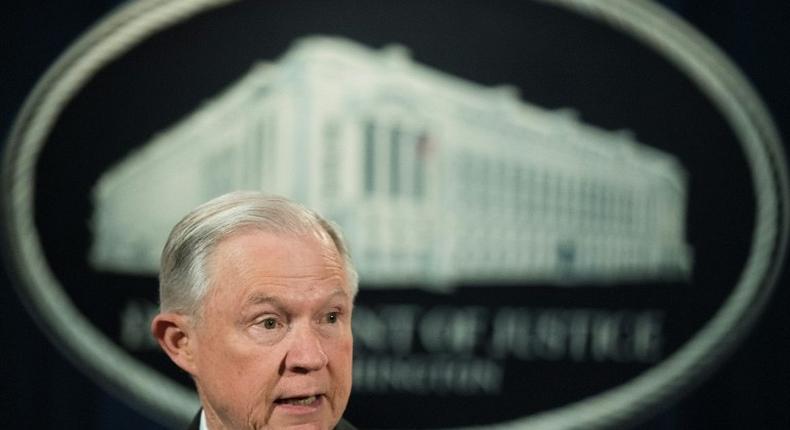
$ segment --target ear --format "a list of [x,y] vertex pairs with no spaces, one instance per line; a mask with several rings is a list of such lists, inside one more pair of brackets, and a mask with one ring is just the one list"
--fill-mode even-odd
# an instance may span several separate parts
[[194,332],[194,328],[189,317],[178,313],[160,313],[152,319],[151,327],[151,331],[154,337],[158,342],[160,346],[175,364],[194,377],[196,374],[197,367],[195,361],[195,349],[197,341]]

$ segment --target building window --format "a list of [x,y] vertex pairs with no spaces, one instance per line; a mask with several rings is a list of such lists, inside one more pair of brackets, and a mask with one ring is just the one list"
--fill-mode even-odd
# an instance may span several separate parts
[[376,171],[375,167],[376,157],[375,139],[376,127],[374,121],[371,119],[367,119],[364,124],[364,152],[363,156],[364,183],[364,187],[366,195],[370,196],[374,195],[376,186],[375,179]]
[[337,196],[338,190],[340,187],[339,179],[340,159],[339,140],[340,130],[339,123],[335,120],[328,120],[324,126],[324,139],[325,143],[324,147],[323,168],[322,168],[324,177],[323,186],[324,195],[329,198],[333,198]]
[[400,157],[401,153],[401,138],[402,132],[399,125],[395,125],[391,130],[390,135],[390,140],[389,144],[390,150],[390,160],[389,167],[390,172],[389,185],[390,193],[393,197],[398,196],[401,192],[401,161]]
[[416,199],[422,199],[425,195],[426,167],[430,149],[430,143],[428,134],[425,132],[421,132],[416,145],[416,153],[414,170],[413,193]]

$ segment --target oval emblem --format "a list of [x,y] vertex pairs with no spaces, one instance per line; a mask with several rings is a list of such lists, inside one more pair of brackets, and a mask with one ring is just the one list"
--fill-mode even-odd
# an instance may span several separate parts
[[73,359],[86,364],[94,377],[165,423],[181,425],[199,408],[190,381],[159,352],[147,329],[156,310],[158,257],[170,227],[190,208],[234,189],[258,189],[296,199],[341,225],[362,280],[354,314],[355,349],[354,388],[346,417],[361,428],[472,427],[601,428],[639,421],[698,382],[742,340],[769,296],[784,261],[788,228],[788,179],[781,143],[762,102],[734,66],[702,36],[663,8],[648,2],[580,2],[564,0],[443,6],[429,2],[379,4],[177,0],[128,3],[89,31],[50,68],[27,100],[7,141],[2,174],[6,245],[19,290],[43,326]]

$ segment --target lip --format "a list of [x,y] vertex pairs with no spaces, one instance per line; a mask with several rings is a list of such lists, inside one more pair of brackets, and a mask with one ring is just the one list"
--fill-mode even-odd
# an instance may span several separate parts
[[[305,415],[313,413],[320,410],[326,400],[323,394],[313,394],[316,398],[312,403],[304,405],[300,404],[286,403],[278,401],[275,401],[275,409],[276,409],[291,415]],[[300,395],[296,396],[288,396],[288,398],[303,397],[309,397],[309,395]]]

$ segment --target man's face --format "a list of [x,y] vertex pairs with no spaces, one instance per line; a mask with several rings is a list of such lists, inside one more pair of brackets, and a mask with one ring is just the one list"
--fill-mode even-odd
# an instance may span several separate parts
[[209,262],[209,274],[212,284],[203,302],[202,319],[195,325],[193,344],[195,378],[210,428],[251,429],[297,426],[304,428],[330,429],[338,422],[346,406],[351,389],[353,344],[351,325],[352,299],[343,262],[333,247],[312,238],[279,235],[253,230],[227,238],[218,245]]

